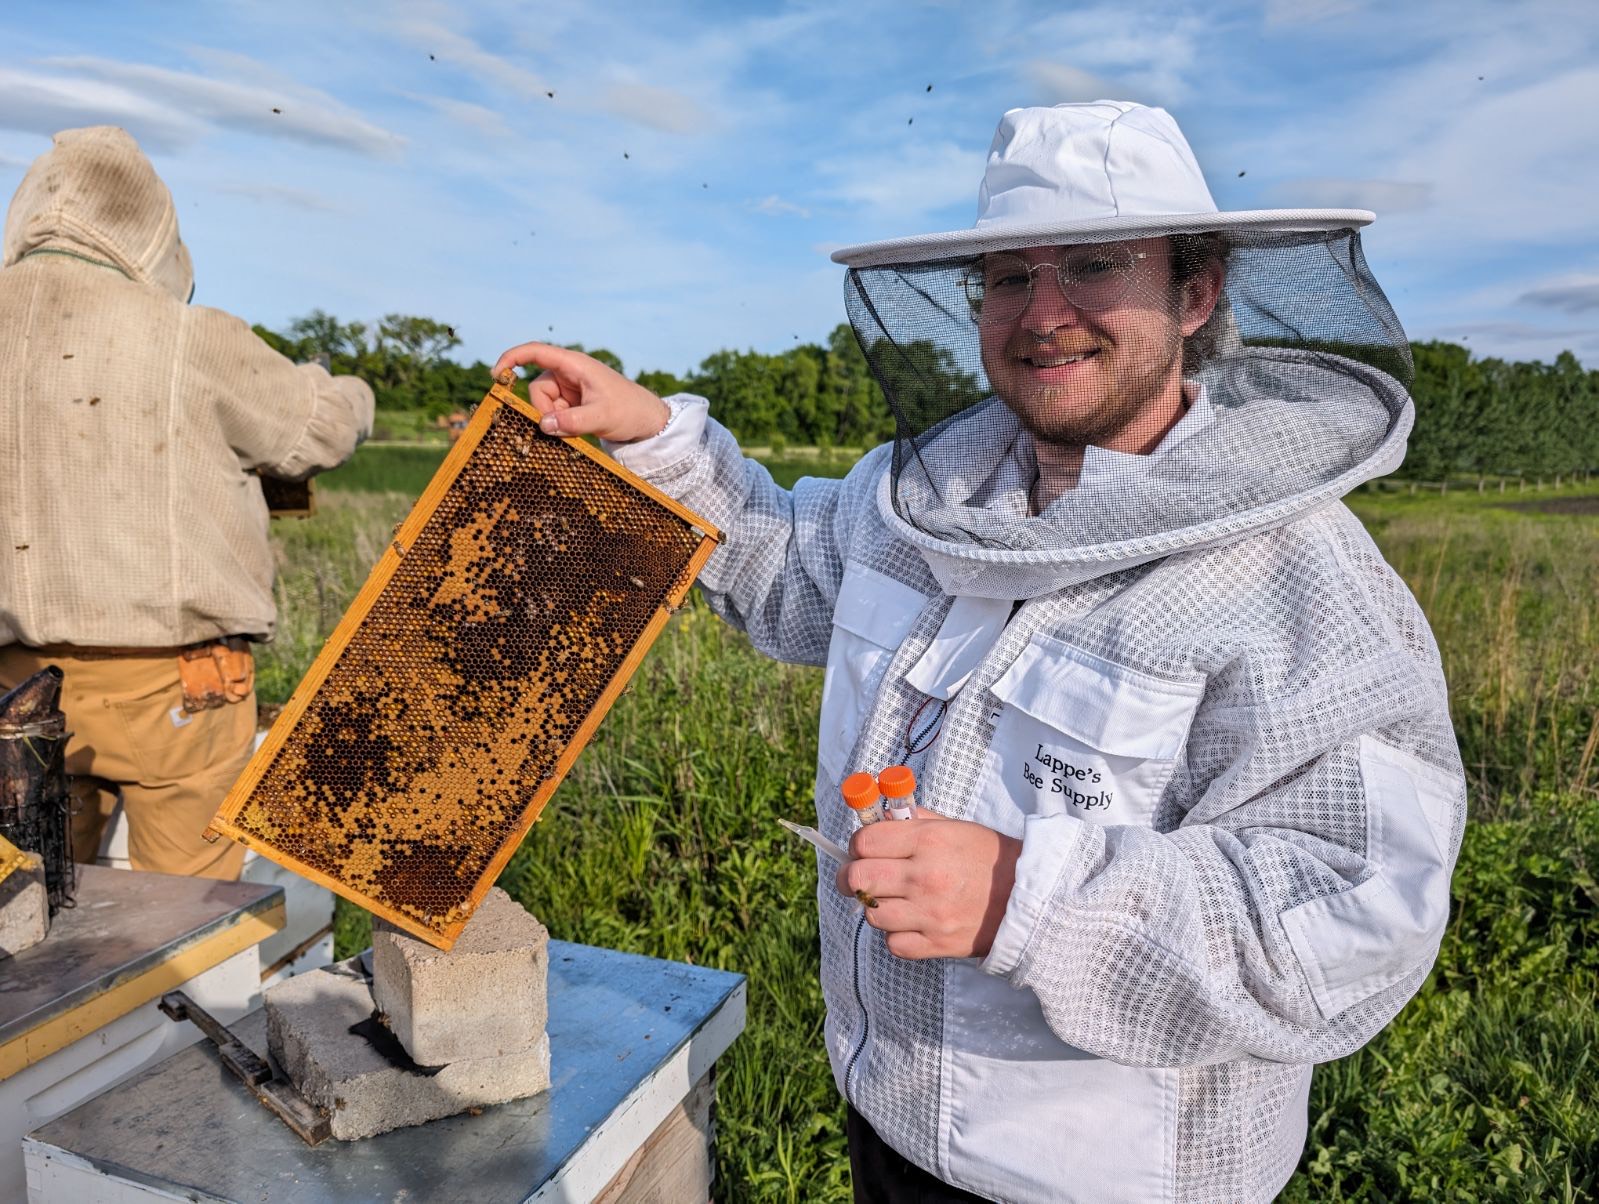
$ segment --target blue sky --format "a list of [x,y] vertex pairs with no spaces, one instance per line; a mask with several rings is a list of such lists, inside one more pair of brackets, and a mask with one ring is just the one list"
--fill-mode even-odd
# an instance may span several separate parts
[[1451,338],[1484,355],[1548,359],[1565,347],[1599,368],[1599,9],[1591,0],[1417,2],[1334,0],[913,3],[866,0],[754,5],[709,0],[502,2],[99,4],[13,0],[0,11],[0,187],[8,196],[55,129],[108,121],[134,132],[171,186],[197,269],[197,300],[276,328],[314,308],[369,322],[390,311],[428,315],[453,324],[470,359],[532,337],[612,348],[629,368],[684,372],[723,346],[771,351],[821,338],[842,319],[841,272],[826,254],[847,243],[970,226],[985,152],[999,115],[1008,107],[1113,96],[1166,106],[1184,127],[1221,208],[1351,205],[1378,211],[1365,247],[1410,336]]

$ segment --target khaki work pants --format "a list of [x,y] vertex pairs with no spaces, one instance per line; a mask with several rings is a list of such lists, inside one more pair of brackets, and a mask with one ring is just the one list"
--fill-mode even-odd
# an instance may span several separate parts
[[73,848],[76,860],[93,863],[98,853],[103,829],[120,793],[129,830],[129,859],[135,870],[232,880],[239,876],[245,849],[226,837],[209,844],[201,836],[252,753],[257,708],[253,692],[242,701],[207,710],[186,711],[176,651],[152,650],[147,654],[42,651],[15,644],[0,647],[0,691],[10,689],[47,665],[57,665],[64,674],[61,706],[70,736],[66,751],[66,772],[74,776]]

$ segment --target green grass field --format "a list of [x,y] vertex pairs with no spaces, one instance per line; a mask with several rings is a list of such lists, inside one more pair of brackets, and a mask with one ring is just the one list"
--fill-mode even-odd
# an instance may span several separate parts
[[[1599,496],[1570,490],[1517,496],[1360,493],[1351,502],[1426,609],[1440,643],[1472,789],[1473,816],[1454,882],[1455,912],[1436,970],[1419,997],[1366,1049],[1317,1071],[1311,1102],[1311,1136],[1303,1168],[1282,1198],[1293,1201],[1510,1201],[1599,1199],[1599,880],[1599,688],[1592,649],[1599,641]],[[762,659],[695,600],[673,621],[500,880],[559,937],[739,971],[749,976],[749,1025],[721,1066],[717,1198],[735,1201],[848,1200],[842,1112],[822,1051],[812,855],[773,821],[809,812],[821,674]],[[316,518],[278,522],[280,638],[260,659],[263,700],[285,699],[354,594],[443,450],[370,446],[324,482]],[[788,455],[773,468],[780,480],[841,473],[848,461]],[[340,902],[337,933],[341,956],[367,943],[368,917]]]

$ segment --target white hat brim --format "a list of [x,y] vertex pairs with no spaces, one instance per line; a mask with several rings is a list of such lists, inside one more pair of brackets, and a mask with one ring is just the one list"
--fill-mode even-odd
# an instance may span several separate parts
[[1080,242],[1108,241],[1175,234],[1235,230],[1258,232],[1324,232],[1365,226],[1376,218],[1371,211],[1355,209],[1278,209],[1268,210],[1148,215],[1104,218],[1073,222],[995,223],[988,226],[860,244],[832,252],[831,260],[853,268],[954,259],[992,251]]

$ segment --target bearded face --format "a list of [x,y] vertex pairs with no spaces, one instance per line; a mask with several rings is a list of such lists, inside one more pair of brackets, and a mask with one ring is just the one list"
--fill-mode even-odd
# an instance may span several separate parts
[[1061,446],[1103,446],[1133,451],[1164,431],[1180,410],[1183,339],[1201,326],[1215,304],[1221,280],[1202,277],[1173,288],[1169,240],[1154,238],[1124,243],[1038,248],[990,254],[973,271],[982,360],[992,388],[1037,440]]

